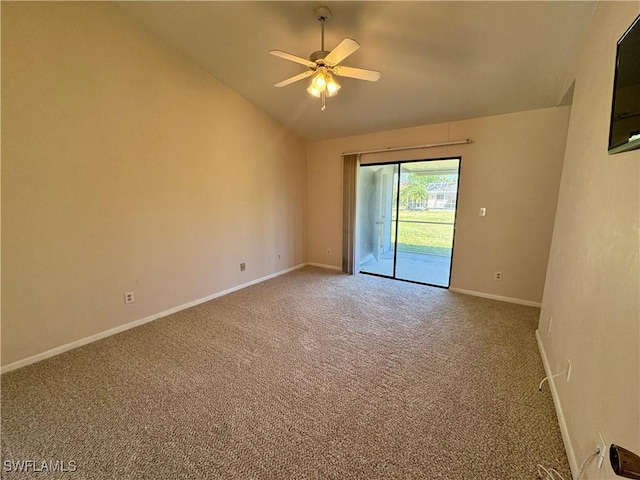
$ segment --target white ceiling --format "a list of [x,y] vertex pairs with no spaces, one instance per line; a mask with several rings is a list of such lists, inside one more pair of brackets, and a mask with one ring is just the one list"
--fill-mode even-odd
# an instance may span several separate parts
[[[326,2],[217,2],[117,2],[118,8],[208,71],[223,83],[306,139],[316,140],[555,106],[559,104],[570,83],[573,59],[594,7],[594,2],[581,1],[483,2],[382,1]],[[268,50],[278,49],[306,58],[320,47],[320,26],[313,9],[326,4],[334,16],[326,23],[325,46],[329,51],[347,36],[359,41],[361,48],[341,64],[381,71],[381,79],[374,83],[339,77],[342,88],[337,96],[327,99],[327,110],[321,113],[319,100],[306,93],[307,80],[277,89],[273,84],[305,70],[304,66],[269,55]]]

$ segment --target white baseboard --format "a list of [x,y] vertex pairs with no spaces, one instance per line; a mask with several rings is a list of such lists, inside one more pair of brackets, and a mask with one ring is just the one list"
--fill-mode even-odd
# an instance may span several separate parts
[[342,271],[342,269],[343,268],[334,266],[323,264],[312,262],[307,262],[306,265],[311,266],[327,269],[339,271]]
[[[308,265],[306,262],[298,265],[254,280],[195,300],[134,321],[63,345],[9,364],[1,367],[0,372],[3,374],[79,347],[116,334],[186,309],[228,294],[265,281],[284,274],[304,267]],[[336,268],[328,266],[324,268]]]
[[[575,480],[579,472],[579,468],[571,441],[560,401],[555,384],[555,378],[549,378],[548,383],[552,396],[561,433],[572,475]],[[552,374],[546,353],[539,334],[539,330],[536,329],[536,338],[546,375],[550,377]]]
[[510,303],[519,304],[527,306],[531,306],[540,308],[542,303],[527,300],[509,297],[502,296],[480,292],[473,291],[461,289],[450,287],[449,290],[453,292],[459,293],[491,299]]

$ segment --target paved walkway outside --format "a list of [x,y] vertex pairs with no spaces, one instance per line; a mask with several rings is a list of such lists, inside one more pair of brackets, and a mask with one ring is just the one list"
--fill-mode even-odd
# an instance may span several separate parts
[[[414,253],[404,252],[399,251],[397,257],[396,278],[404,280],[408,280],[440,286],[448,287],[451,264],[451,258],[447,257]],[[371,259],[365,263],[360,265],[360,272],[372,273],[389,276],[393,276],[393,251],[390,251],[380,256],[380,260]]]

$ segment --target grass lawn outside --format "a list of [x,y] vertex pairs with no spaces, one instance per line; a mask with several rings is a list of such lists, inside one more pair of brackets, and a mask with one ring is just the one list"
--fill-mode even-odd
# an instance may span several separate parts
[[[450,257],[452,253],[453,231],[453,224],[455,217],[455,211],[443,210],[410,211],[405,210],[400,210],[398,230],[398,251]],[[450,225],[434,223],[413,223],[415,222],[433,222],[450,223]]]
[[[416,211],[404,210],[400,209],[400,221],[406,220],[417,221],[433,222],[454,223],[455,215],[455,210],[432,210]],[[395,219],[395,213],[394,215],[394,221]]]

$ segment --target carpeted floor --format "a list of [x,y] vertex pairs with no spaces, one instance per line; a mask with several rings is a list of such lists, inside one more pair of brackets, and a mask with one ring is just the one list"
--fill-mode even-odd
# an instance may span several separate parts
[[571,478],[549,390],[539,393],[537,387],[544,374],[534,335],[539,309],[451,293],[446,290],[363,275],[352,277],[310,266],[2,376],[2,460],[74,461],[76,472],[27,475],[2,471],[2,478],[137,479],[535,479],[537,462],[557,469],[567,478]]

